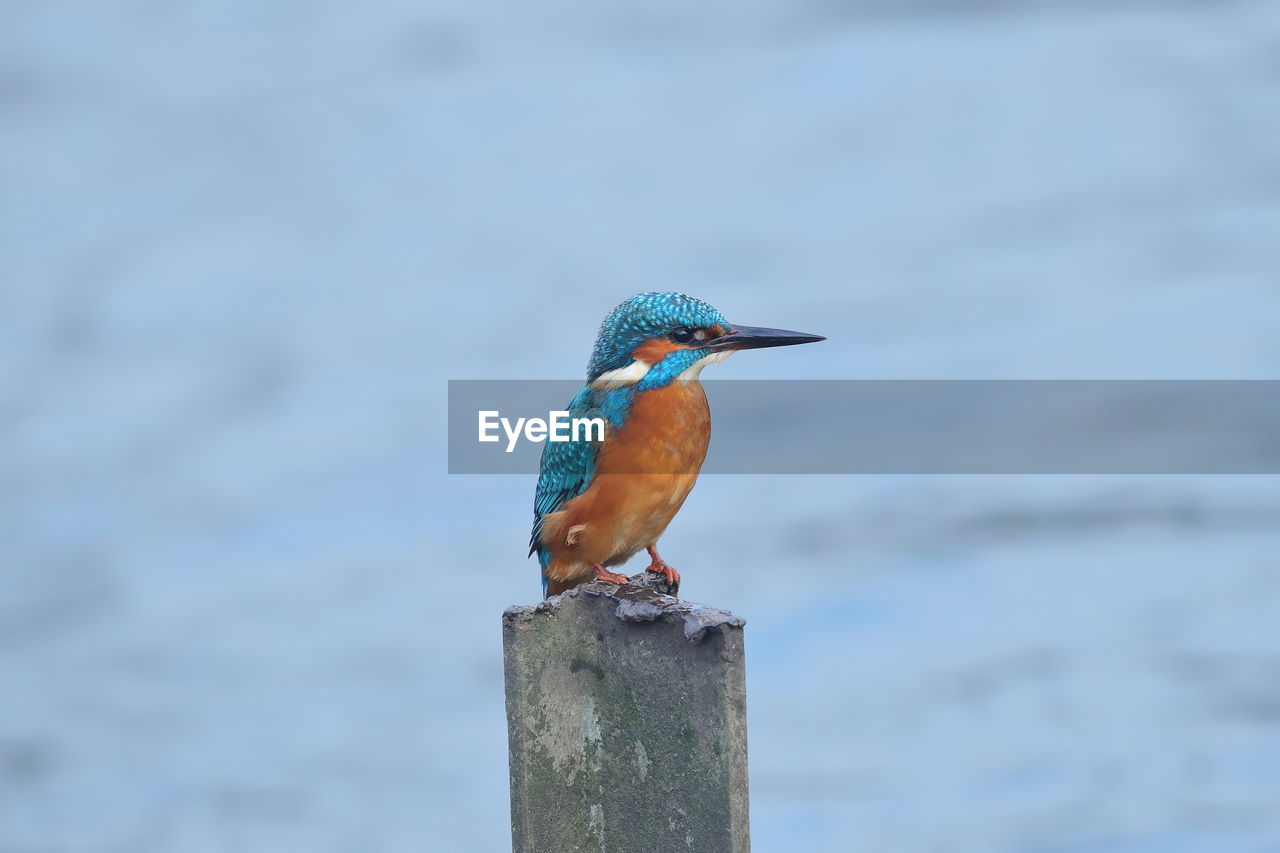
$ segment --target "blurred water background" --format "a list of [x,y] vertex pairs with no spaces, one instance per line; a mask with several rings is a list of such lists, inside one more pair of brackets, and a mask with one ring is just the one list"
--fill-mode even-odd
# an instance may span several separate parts
[[[0,10],[0,852],[502,850],[509,842],[498,614],[539,594],[535,566],[525,558],[531,478],[445,475],[445,379],[579,377],[602,315],[638,290],[679,289],[716,303],[733,321],[826,333],[823,345],[742,355],[715,369],[719,378],[1276,378],[1280,371],[1280,5],[1270,1],[846,0],[573,3],[70,0],[7,0]],[[1279,851],[1280,835],[1280,483],[1268,477],[705,477],[663,542],[689,596],[748,618],[753,836],[758,851]]]

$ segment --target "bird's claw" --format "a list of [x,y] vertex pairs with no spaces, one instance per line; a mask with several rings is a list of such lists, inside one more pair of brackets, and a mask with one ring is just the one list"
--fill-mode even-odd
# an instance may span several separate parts
[[678,586],[680,582],[680,575],[674,568],[664,562],[660,563],[656,562],[646,568],[647,572],[662,575],[668,584]]
[[629,583],[629,579],[626,575],[610,572],[599,565],[594,567],[594,570],[596,579],[609,583],[620,585],[625,585]]

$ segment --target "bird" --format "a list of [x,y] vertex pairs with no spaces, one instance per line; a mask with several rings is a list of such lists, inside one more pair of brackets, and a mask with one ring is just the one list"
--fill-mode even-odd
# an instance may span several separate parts
[[699,377],[703,369],[739,350],[804,344],[826,340],[823,336],[785,330],[730,324],[715,306],[678,292],[647,292],[631,297],[612,310],[602,322],[588,365],[586,383],[567,406],[570,418],[601,418],[605,432],[579,436],[577,440],[545,443],[536,490],[529,554],[539,558],[544,599],[594,579],[622,586],[629,582],[627,576],[609,571],[644,549],[652,560],[646,571],[660,575],[676,590],[681,575],[658,554],[657,543],[693,488],[710,443],[710,410]]

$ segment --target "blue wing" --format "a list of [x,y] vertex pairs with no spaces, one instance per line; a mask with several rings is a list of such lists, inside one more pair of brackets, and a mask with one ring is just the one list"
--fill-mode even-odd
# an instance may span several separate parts
[[[601,442],[586,439],[585,434],[579,441],[545,442],[542,454],[540,472],[534,504],[534,518],[530,541],[530,554],[537,552],[541,568],[545,570],[551,555],[541,542],[542,519],[544,515],[557,511],[566,503],[586,490],[594,475]],[[624,417],[632,395],[631,388],[604,392],[585,387],[573,399],[567,408],[570,418],[602,417],[616,426]],[[542,581],[545,595],[547,580],[544,573]]]

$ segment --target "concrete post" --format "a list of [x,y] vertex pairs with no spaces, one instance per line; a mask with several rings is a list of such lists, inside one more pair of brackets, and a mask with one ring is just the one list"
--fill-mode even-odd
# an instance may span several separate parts
[[749,849],[743,621],[724,611],[686,602],[660,592],[663,581],[642,575],[623,588],[594,581],[533,606],[512,607],[503,614],[506,699],[509,734],[514,853],[669,853],[746,853]]

